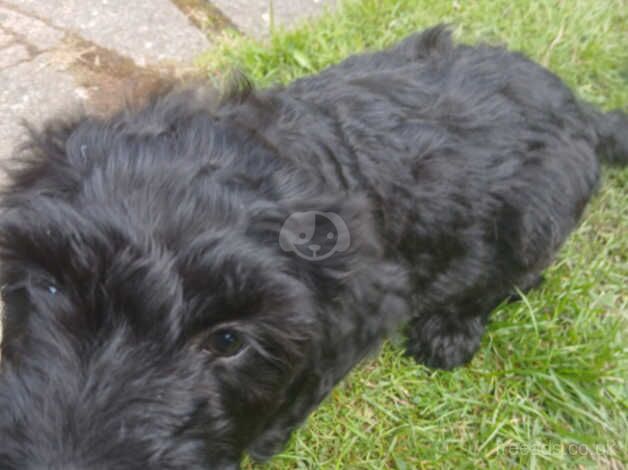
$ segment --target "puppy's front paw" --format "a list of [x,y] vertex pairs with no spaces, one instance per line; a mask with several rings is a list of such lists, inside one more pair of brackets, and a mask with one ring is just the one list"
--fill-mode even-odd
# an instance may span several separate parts
[[464,322],[453,324],[444,322],[438,317],[430,317],[427,321],[415,320],[409,326],[407,334],[406,355],[413,357],[416,361],[429,367],[448,370],[461,366],[469,362],[479,348],[484,327],[481,318],[472,318]]
[[454,335],[433,337],[429,344],[408,344],[406,350],[406,354],[413,357],[417,362],[432,368],[448,370],[467,364],[471,360],[478,348],[480,343],[479,338],[470,338],[463,334],[459,333]]
[[257,438],[247,450],[247,452],[251,458],[257,462],[262,463],[266,462],[274,455],[282,451],[289,439],[292,432],[292,428],[284,429],[280,428],[268,430],[261,436]]

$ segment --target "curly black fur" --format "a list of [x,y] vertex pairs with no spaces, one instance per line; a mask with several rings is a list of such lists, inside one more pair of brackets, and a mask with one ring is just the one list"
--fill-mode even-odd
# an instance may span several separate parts
[[[518,288],[532,288],[581,215],[599,180],[598,154],[624,164],[628,156],[628,121],[624,113],[604,114],[578,102],[559,78],[522,56],[497,47],[454,45],[442,26],[415,35],[382,52],[359,55],[284,88],[242,92],[221,102],[200,86],[158,95],[142,109],[125,111],[109,119],[90,117],[50,123],[19,156],[1,203],[0,258],[5,311],[0,384],[0,469],[236,469],[245,450],[258,459],[269,458],[346,373],[395,329],[405,328],[408,354],[427,365],[448,369],[468,362],[477,349],[490,311]],[[287,218],[308,211],[339,216],[350,233],[350,245],[322,260],[308,260],[280,247],[280,233]]]

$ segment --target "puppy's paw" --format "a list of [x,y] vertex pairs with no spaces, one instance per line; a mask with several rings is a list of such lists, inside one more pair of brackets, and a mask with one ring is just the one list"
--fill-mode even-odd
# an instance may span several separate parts
[[529,274],[521,280],[513,291],[507,299],[508,303],[512,303],[522,300],[521,293],[526,294],[532,290],[538,288],[544,283],[545,279],[542,274]]
[[246,451],[253,460],[259,463],[267,462],[271,457],[283,450],[287,443],[292,432],[292,428],[286,429],[279,428],[265,431],[264,434],[256,439]]
[[406,346],[406,354],[427,367],[449,370],[464,365],[470,361],[480,346],[481,338],[484,328],[482,320],[478,318],[472,318],[465,322],[454,325],[444,323],[437,317],[432,317],[426,321],[414,320],[408,330]]
[[417,362],[432,368],[448,370],[467,364],[471,360],[478,348],[480,343],[479,339],[471,338],[463,334],[459,333],[454,335],[434,337],[429,344],[420,344],[416,343],[408,344],[406,350],[406,354],[414,358]]

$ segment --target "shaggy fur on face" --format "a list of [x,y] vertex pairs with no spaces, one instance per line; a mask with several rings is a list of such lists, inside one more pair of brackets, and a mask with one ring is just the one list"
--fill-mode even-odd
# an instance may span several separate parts
[[530,289],[578,221],[598,182],[598,154],[623,162],[628,158],[628,120],[622,112],[604,114],[578,102],[558,77],[520,55],[497,47],[454,45],[446,29],[437,27],[412,36],[388,50],[351,57],[338,65],[284,87],[238,93],[219,101],[200,86],[160,94],[143,107],[105,119],[90,117],[50,122],[17,157],[9,188],[3,193],[0,220],[0,272],[5,305],[0,384],[0,469],[237,469],[244,451],[259,459],[269,458],[350,369],[397,329],[405,331],[408,355],[430,366],[448,369],[468,362],[478,348],[490,311],[518,288]]

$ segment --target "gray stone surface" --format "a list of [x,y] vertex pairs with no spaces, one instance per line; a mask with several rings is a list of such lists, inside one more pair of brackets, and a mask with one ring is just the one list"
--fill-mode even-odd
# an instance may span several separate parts
[[168,0],[0,0],[0,5],[4,2],[19,10],[29,12],[47,20],[53,26],[68,31],[73,31],[86,39],[106,48],[113,49],[131,58],[139,65],[143,65],[166,60],[181,62],[190,60],[210,46],[205,35],[191,24],[187,17],[173,4]]
[[7,45],[13,42],[14,40],[13,36],[1,30],[0,31],[0,48],[2,48]]
[[0,132],[0,159],[6,158],[21,141],[24,136],[24,129],[21,125],[21,119],[37,124],[58,112],[80,105],[81,101],[81,89],[70,74],[57,70],[51,64],[55,63],[56,59],[53,53],[43,53],[31,60],[22,62],[18,65],[0,70]]
[[9,46],[2,50],[2,54],[0,54],[0,69],[1,69],[15,65],[26,60],[30,57],[28,50],[24,45],[20,44],[14,44]]
[[18,38],[24,43],[26,43],[35,50],[46,50],[56,46],[61,40],[64,34],[62,31],[47,24],[38,18],[21,11],[2,6],[2,2],[0,0],[0,22],[4,31]]
[[255,37],[262,38],[270,34],[271,18],[274,25],[287,28],[300,20],[314,16],[323,12],[326,8],[330,9],[336,6],[337,0],[212,0],[213,4],[218,8],[236,25],[241,32]]
[[76,85],[72,76],[63,72],[63,61],[53,53],[53,49],[60,45],[64,36],[64,32],[48,24],[41,19],[14,8],[0,0],[0,44],[4,44],[0,49],[0,160],[10,154],[23,136],[22,120],[36,123],[64,107],[77,102]]
[[[0,160],[10,154],[23,135],[20,124],[22,120],[37,124],[60,111],[74,108],[92,98],[92,91],[101,91],[101,95],[114,92],[113,88],[125,78],[133,81],[137,76],[143,79],[151,73],[139,66],[136,71],[130,69],[138,64],[150,64],[152,68],[162,61],[174,66],[184,64],[210,46],[208,40],[170,0],[0,0]],[[95,71],[86,70],[96,64],[103,65]],[[91,80],[99,83],[84,83]]]

